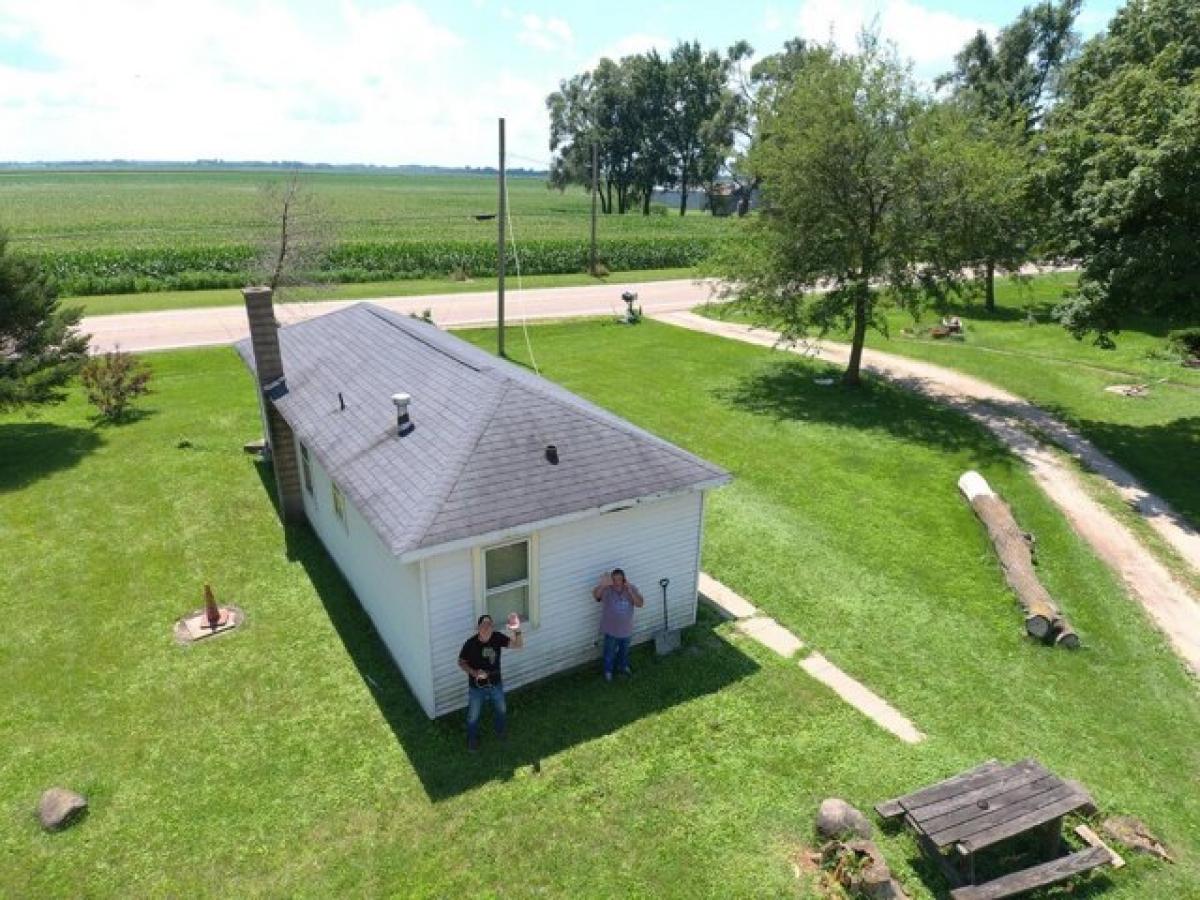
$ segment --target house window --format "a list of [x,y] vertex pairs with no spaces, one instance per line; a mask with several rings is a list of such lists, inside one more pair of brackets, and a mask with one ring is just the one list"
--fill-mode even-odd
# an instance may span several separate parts
[[483,608],[501,628],[511,612],[518,612],[523,623],[530,621],[530,545],[528,539],[486,549],[483,552],[484,586]]
[[342,524],[346,526],[345,499],[343,493],[335,483],[331,487],[333,507],[335,515]]
[[306,491],[312,496],[314,491],[309,452],[307,446],[302,443],[300,445],[303,479]]

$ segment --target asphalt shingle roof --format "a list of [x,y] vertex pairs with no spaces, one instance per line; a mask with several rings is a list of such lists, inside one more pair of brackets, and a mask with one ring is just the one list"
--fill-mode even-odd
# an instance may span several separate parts
[[[506,360],[495,357],[431,325],[365,302],[278,330],[287,389],[273,392],[275,406],[338,486],[396,555],[592,508],[729,480],[728,473]],[[393,393],[410,393],[411,433],[398,437]],[[235,345],[244,362],[255,368],[249,339]],[[550,464],[545,454],[549,443],[558,447],[559,464]]]

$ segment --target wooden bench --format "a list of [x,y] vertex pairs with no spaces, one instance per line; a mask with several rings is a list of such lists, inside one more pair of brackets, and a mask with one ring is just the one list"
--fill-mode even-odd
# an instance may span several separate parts
[[1057,883],[1111,862],[1111,855],[1105,847],[1093,847],[977,885],[971,885],[952,890],[950,896],[955,900],[998,900]]

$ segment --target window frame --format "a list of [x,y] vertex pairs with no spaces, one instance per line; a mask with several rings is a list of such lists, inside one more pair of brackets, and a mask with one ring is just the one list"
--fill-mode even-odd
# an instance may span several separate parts
[[303,441],[299,442],[303,484],[307,493],[315,500],[315,487],[313,479],[309,449]]
[[340,521],[344,528],[348,529],[348,522],[346,514],[346,503],[345,496],[337,484],[331,481],[331,490],[332,504],[334,515]]
[[[538,595],[538,533],[532,533],[473,548],[473,566],[475,586],[475,618],[488,613],[488,599],[491,595],[522,586],[527,588],[527,615],[522,620],[522,625],[537,628],[540,623],[540,607]],[[489,589],[487,585],[487,552],[525,542],[527,566],[526,578],[511,582]],[[497,622],[497,626],[503,628],[505,623]]]

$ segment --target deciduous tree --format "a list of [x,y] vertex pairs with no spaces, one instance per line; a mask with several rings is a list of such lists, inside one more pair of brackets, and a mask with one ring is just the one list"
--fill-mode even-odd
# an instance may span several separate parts
[[960,229],[950,234],[965,253],[964,263],[975,269],[983,284],[986,309],[995,309],[994,281],[996,268],[1014,271],[1030,258],[1039,236],[1029,178],[1040,142],[1036,135],[1060,91],[1064,71],[1078,49],[1078,37],[1073,27],[1082,0],[1046,0],[1023,9],[1012,23],[1000,30],[994,40],[981,30],[956,55],[954,68],[937,80],[939,87],[951,87],[951,102],[965,114],[979,120],[967,137],[978,150],[972,181],[965,183],[962,208],[969,212]]
[[293,170],[285,179],[267,182],[262,188],[261,201],[264,222],[252,278],[255,284],[271,286],[277,300],[282,299],[297,288],[312,284],[333,241],[333,229],[323,207],[299,172]]
[[1200,5],[1191,0],[1132,0],[1117,13],[1108,30],[1089,41],[1067,77],[1063,100],[1050,116],[1042,184],[1051,198],[1063,252],[1083,260],[1078,292],[1059,309],[1064,323],[1077,337],[1092,332],[1103,342],[1130,314],[1147,313],[1184,320],[1200,314],[1200,95]]
[[598,145],[602,211],[623,213],[640,205],[646,215],[654,189],[678,185],[682,188],[681,214],[686,211],[688,189],[713,184],[731,156],[735,129],[744,114],[741,97],[729,87],[732,68],[750,49],[742,41],[725,56],[716,51],[704,51],[698,43],[680,43],[665,60],[655,51],[626,57],[617,62],[605,58],[592,70],[561,82],[559,90],[548,96],[546,103],[550,119],[551,185],[563,189],[570,185],[591,185],[591,144]]
[[863,347],[868,327],[883,327],[876,306],[885,287],[907,306],[916,307],[930,292],[939,296],[958,287],[957,271],[942,260],[930,220],[945,202],[938,190],[946,181],[938,170],[944,164],[930,146],[934,131],[925,126],[929,106],[904,65],[871,34],[863,35],[859,52],[846,55],[829,46],[809,53],[761,108],[748,162],[762,181],[761,215],[746,221],[741,239],[728,245],[716,264],[729,289],[768,320],[781,324],[784,340],[795,340],[815,329],[822,332],[836,326],[850,329],[852,346],[844,383],[858,385]]

